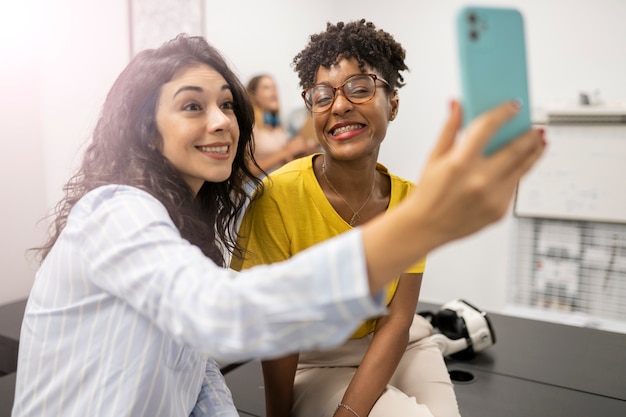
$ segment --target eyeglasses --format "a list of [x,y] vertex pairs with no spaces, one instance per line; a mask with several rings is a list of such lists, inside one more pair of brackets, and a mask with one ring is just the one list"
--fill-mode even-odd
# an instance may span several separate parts
[[338,90],[342,90],[345,98],[350,102],[354,104],[362,104],[371,100],[374,96],[376,92],[376,81],[381,81],[388,89],[390,86],[388,82],[374,74],[358,74],[348,78],[343,84],[337,87],[333,87],[323,84],[316,85],[303,91],[302,96],[308,109],[314,113],[322,113],[330,109],[335,100],[336,96]]

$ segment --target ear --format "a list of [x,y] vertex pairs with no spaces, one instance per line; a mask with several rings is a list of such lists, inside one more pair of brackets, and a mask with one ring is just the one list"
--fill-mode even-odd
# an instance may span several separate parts
[[399,98],[398,91],[396,89],[389,98],[390,102],[390,111],[389,120],[392,121],[396,118],[399,108]]

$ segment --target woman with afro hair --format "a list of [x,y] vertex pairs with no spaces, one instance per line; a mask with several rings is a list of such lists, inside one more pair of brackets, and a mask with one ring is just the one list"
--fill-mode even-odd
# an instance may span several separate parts
[[[376,28],[373,23],[361,20],[347,23],[328,24],[325,31],[311,36],[308,45],[292,60],[301,83],[305,105],[311,111],[318,139],[324,151],[295,161],[274,172],[264,194],[251,207],[245,217],[240,235],[247,237],[241,243],[250,254],[236,269],[282,261],[311,246],[363,224],[399,204],[415,187],[412,183],[391,173],[377,161],[381,144],[385,140],[388,124],[397,117],[399,108],[398,89],[404,85],[405,51],[392,35]],[[415,313],[425,264],[423,260],[408,269],[387,287],[388,314],[365,321],[344,344],[334,349],[302,352],[262,362],[265,385],[267,415],[273,417],[328,417],[459,416],[454,390],[440,350],[428,337],[432,332],[431,323]]]

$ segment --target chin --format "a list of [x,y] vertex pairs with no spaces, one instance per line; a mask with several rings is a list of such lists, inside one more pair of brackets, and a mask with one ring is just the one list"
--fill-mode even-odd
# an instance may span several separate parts
[[211,175],[207,181],[210,182],[218,183],[223,182],[229,179],[230,175],[231,177],[232,170],[228,170],[228,172],[213,173],[213,175]]

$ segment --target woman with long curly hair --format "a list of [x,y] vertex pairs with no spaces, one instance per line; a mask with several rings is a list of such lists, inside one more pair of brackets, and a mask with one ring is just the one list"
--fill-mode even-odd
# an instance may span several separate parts
[[[107,97],[81,166],[65,187],[65,195],[53,214],[50,237],[38,251],[42,261],[27,303],[20,339],[13,416],[238,416],[216,360],[233,361],[282,355],[295,351],[336,345],[348,336],[358,322],[383,311],[380,293],[392,277],[437,246],[478,229],[502,216],[514,190],[514,183],[541,152],[531,134],[493,160],[483,161],[479,152],[451,145],[461,114],[453,112],[440,142],[447,145],[433,156],[431,174],[425,174],[424,187],[433,190],[386,219],[376,221],[281,264],[251,269],[238,274],[226,268],[230,256],[246,253],[238,248],[233,228],[248,198],[243,185],[256,180],[249,170],[252,147],[253,111],[245,90],[218,51],[201,38],[182,35],[156,49],[143,51],[134,57],[115,82]],[[469,183],[454,184],[458,191],[447,190],[452,183],[443,171],[467,170],[465,177],[485,177],[489,199]],[[495,127],[514,114],[511,106],[504,106],[484,117]],[[484,143],[492,134],[491,127],[479,128],[469,142]],[[438,204],[437,215],[422,211],[421,207]],[[476,209],[466,213],[455,208],[471,202]],[[382,258],[380,245],[398,252]],[[417,230],[433,235],[417,242]],[[438,201],[443,195],[452,205]]]

